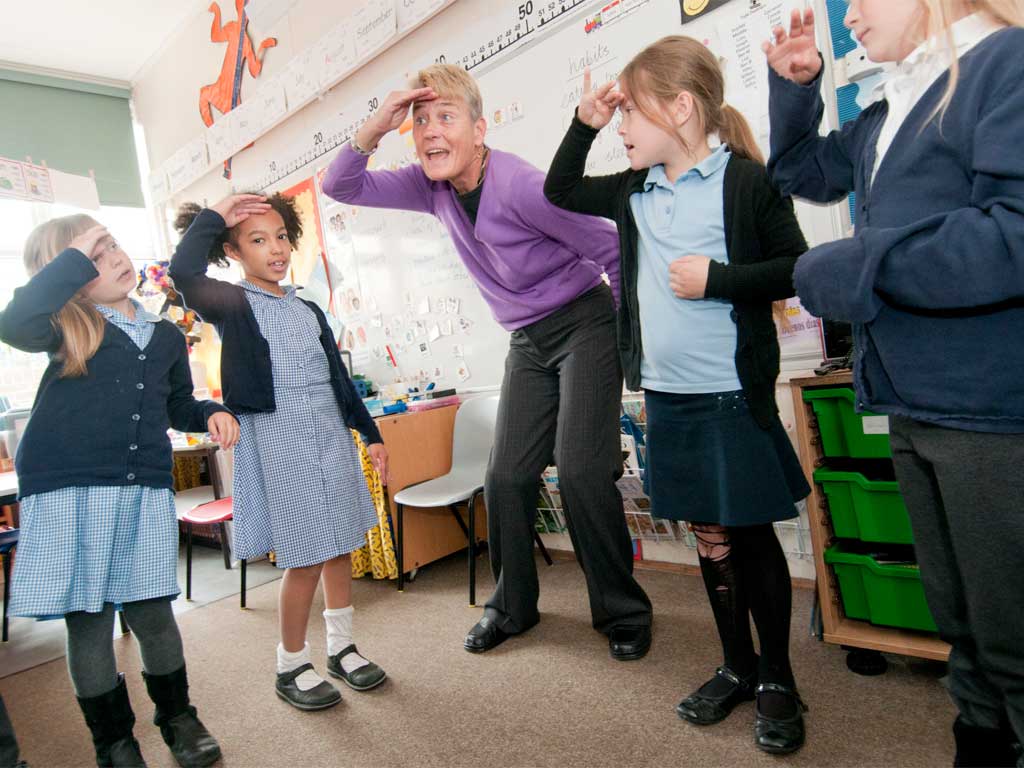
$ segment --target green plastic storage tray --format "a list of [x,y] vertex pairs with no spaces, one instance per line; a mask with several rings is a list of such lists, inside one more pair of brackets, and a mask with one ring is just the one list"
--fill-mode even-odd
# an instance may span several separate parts
[[869,480],[859,472],[836,471],[826,468],[820,468],[814,472],[814,480],[822,486],[827,497],[835,536],[841,538],[856,539],[867,542],[898,544],[913,544],[913,538],[908,514],[897,482]]
[[826,549],[825,561],[833,566],[838,580],[844,611],[849,618],[866,620],[879,625],[933,632],[938,631],[927,606],[917,566],[879,564],[870,556],[843,551],[841,543]]
[[854,409],[855,395],[852,389],[845,387],[805,389],[803,393],[804,400],[811,403],[818,421],[824,454],[829,457],[886,458],[891,456],[887,417],[869,412],[856,413]]

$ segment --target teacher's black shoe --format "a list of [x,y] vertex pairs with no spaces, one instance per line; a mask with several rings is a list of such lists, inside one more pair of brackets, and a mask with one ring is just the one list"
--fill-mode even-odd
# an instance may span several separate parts
[[716,668],[716,676],[678,704],[676,710],[679,717],[693,724],[703,726],[715,724],[725,719],[739,703],[754,700],[754,687],[757,682],[757,671],[747,678],[742,678],[726,666]]
[[508,639],[511,635],[498,627],[494,620],[485,615],[467,634],[464,641],[464,647],[467,651],[475,653],[482,653],[492,649]]
[[618,660],[636,660],[644,657],[650,649],[652,637],[650,625],[621,625],[611,629],[608,636],[609,648],[612,657]]
[[774,683],[760,683],[756,689],[756,696],[766,693],[780,694],[793,700],[795,714],[784,718],[769,717],[761,712],[760,707],[755,704],[755,742],[759,749],[772,754],[787,754],[797,751],[803,746],[805,739],[805,730],[803,714],[808,709],[794,688]]

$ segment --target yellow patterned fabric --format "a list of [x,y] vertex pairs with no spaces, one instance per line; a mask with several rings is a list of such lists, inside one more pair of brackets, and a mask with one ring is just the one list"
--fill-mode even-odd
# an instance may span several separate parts
[[357,579],[371,572],[374,579],[397,579],[397,562],[389,524],[387,504],[381,479],[374,467],[366,447],[357,432],[353,430],[353,437],[359,449],[362,468],[377,513],[378,525],[366,533],[367,545],[351,553],[352,576]]

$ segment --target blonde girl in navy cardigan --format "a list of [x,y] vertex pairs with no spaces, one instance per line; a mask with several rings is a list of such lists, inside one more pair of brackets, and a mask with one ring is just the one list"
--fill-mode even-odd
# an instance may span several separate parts
[[1024,343],[1024,80],[1024,2],[1020,0],[851,0],[845,21],[873,61],[899,62],[879,99],[839,131],[818,135],[823,106],[819,93],[822,62],[814,41],[814,13],[793,13],[789,31],[776,28],[774,44],[765,46],[770,66],[771,175],[781,190],[819,202],[836,201],[855,191],[857,204],[855,236],[813,248],[798,262],[794,281],[803,304],[817,315],[852,322],[856,349],[854,377],[858,408],[889,414],[893,461],[910,517],[925,596],[941,636],[951,644],[949,689],[960,713],[953,727],[957,748],[956,765],[1012,766],[1019,760],[1014,742],[1024,741],[1024,568],[1020,568],[1024,544]]
[[51,356],[15,459],[20,484],[22,528],[13,578],[12,614],[43,619],[63,617],[67,625],[67,665],[101,766],[144,765],[133,731],[134,718],[123,676],[117,673],[112,637],[115,607],[120,606],[139,643],[147,689],[156,706],[155,721],[180,766],[209,766],[222,752],[190,706],[181,638],[169,604],[177,594],[178,529],[172,491],[172,451],[166,429],[209,433],[227,449],[238,439],[238,424],[224,406],[194,399],[185,338],[173,324],[150,314],[129,297],[135,286],[135,268],[109,232],[88,216],[78,215],[52,220],[34,229],[25,247],[25,263],[33,278],[18,290],[0,317],[0,339],[18,348]]

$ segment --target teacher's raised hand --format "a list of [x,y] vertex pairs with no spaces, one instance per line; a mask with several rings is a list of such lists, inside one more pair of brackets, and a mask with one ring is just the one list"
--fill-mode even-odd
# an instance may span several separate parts
[[355,143],[361,149],[367,152],[374,149],[382,137],[391,131],[398,129],[403,123],[408,115],[411,106],[418,101],[428,101],[436,99],[437,95],[430,87],[390,92],[382,104],[366,123],[360,128],[355,137]]

